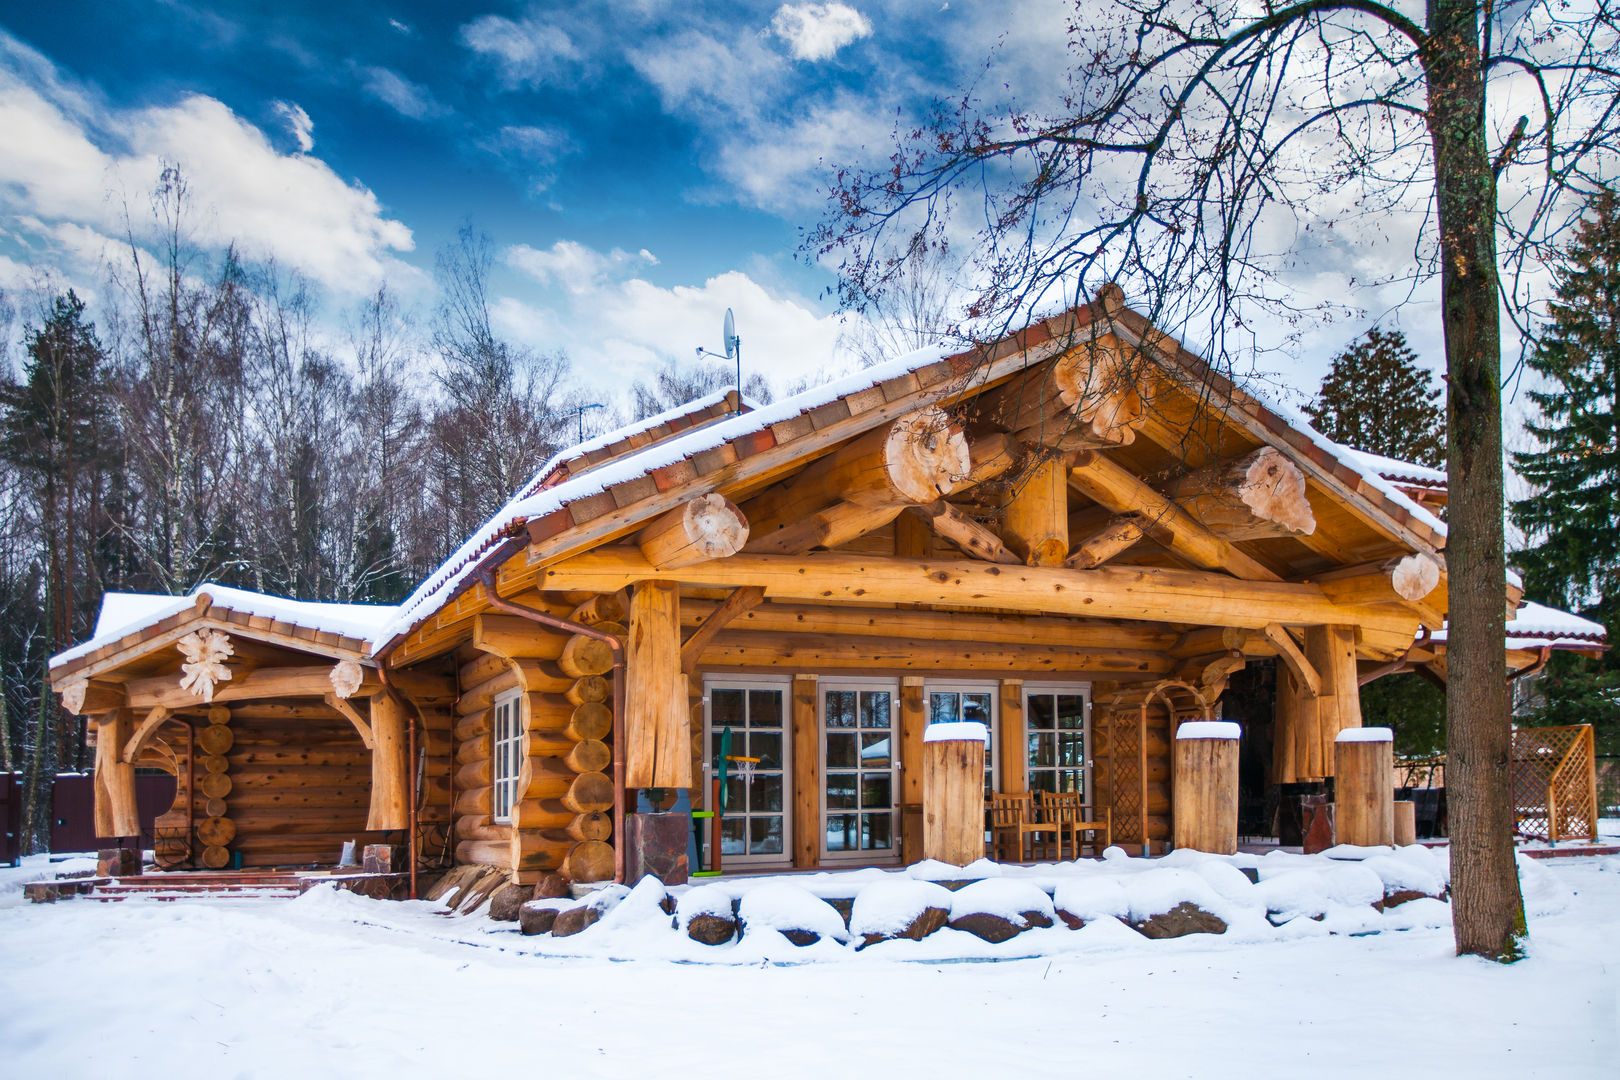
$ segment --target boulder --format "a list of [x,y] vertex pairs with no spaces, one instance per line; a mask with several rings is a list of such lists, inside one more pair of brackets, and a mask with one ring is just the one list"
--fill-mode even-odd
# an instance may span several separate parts
[[1026,927],[1018,925],[1003,916],[987,913],[972,913],[951,920],[948,925],[953,929],[970,933],[992,944],[997,944],[1010,939],[1023,931]]
[[562,898],[571,896],[569,880],[563,874],[553,873],[547,873],[541,875],[533,890],[533,898],[538,900]]
[[795,945],[808,946],[824,938],[840,942],[848,941],[849,932],[843,916],[831,905],[801,887],[785,883],[771,883],[749,889],[743,896],[738,907],[738,915],[747,934],[762,928],[774,929]]
[[738,930],[738,922],[735,917],[724,915],[704,913],[692,916],[687,923],[686,930],[688,937],[703,944],[714,946],[726,944],[733,940]]
[[1074,914],[1063,908],[1059,907],[1055,912],[1059,920],[1068,928],[1072,930],[1078,930],[1084,927],[1085,921],[1081,916]]
[[973,883],[954,893],[949,927],[970,933],[992,943],[1000,943],[1028,929],[1053,926],[1054,907],[1052,900],[1041,889],[1026,881],[1011,879],[988,878]]
[[551,930],[552,935],[559,938],[572,936],[580,933],[600,920],[603,914],[601,910],[590,904],[586,903],[564,909],[556,914]]
[[532,889],[525,886],[509,883],[496,889],[491,895],[488,914],[493,921],[518,921],[521,906],[532,897]]
[[1189,901],[1183,901],[1167,912],[1151,916],[1132,925],[1143,935],[1153,939],[1166,939],[1201,933],[1222,934],[1227,930],[1227,923],[1217,916],[1206,911]]
[[1438,900],[1443,900],[1444,896],[1433,893],[1414,889],[1394,889],[1389,891],[1379,900],[1374,902],[1372,906],[1379,911],[1387,910],[1418,899],[1427,898]]
[[885,940],[904,939],[919,941],[946,926],[949,920],[949,909],[929,906],[923,909],[904,928],[888,933],[867,933],[863,935],[863,947]]
[[536,935],[550,933],[560,910],[556,905],[545,901],[528,901],[521,905],[518,912],[518,921],[523,935]]

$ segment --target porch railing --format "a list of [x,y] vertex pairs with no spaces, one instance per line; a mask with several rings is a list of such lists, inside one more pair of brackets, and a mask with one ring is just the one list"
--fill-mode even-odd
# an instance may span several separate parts
[[1591,724],[1556,727],[1518,728],[1513,731],[1511,773],[1516,833],[1553,842],[1579,837],[1596,840],[1598,812],[1596,792],[1595,746]]

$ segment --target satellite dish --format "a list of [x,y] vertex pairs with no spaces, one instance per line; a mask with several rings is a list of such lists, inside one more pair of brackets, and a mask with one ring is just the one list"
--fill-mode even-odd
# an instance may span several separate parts
[[723,325],[723,342],[726,359],[733,359],[740,343],[735,332],[735,321],[732,309],[728,308],[725,314]]

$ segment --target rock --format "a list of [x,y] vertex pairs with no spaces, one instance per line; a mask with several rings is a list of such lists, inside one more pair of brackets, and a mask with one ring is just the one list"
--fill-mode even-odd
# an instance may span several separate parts
[[789,929],[781,932],[786,939],[796,946],[805,947],[813,944],[821,939],[821,935],[812,931],[804,930]]
[[687,923],[687,934],[691,939],[707,945],[715,946],[729,943],[737,935],[738,923],[735,918],[711,914],[699,914],[692,917]]
[[603,913],[596,907],[587,903],[562,910],[557,914],[550,931],[555,938],[568,937],[580,933],[601,919]]
[[826,902],[830,905],[839,913],[847,927],[851,920],[854,904],[854,897],[848,898],[827,898]]
[[1009,940],[1026,929],[1001,916],[987,913],[972,913],[951,920],[948,925],[953,929],[968,932],[988,942],[995,944]]
[[1381,900],[1374,902],[1372,906],[1379,911],[1387,910],[1418,899],[1429,898],[1440,900],[1444,897],[1420,890],[1408,889],[1400,889],[1388,891]]
[[947,924],[949,917],[949,910],[937,907],[927,907],[917,914],[907,926],[898,932],[886,934],[868,933],[863,936],[863,947],[873,945],[880,941],[901,939],[920,940],[936,932]]
[[541,876],[533,890],[533,899],[537,900],[562,898],[570,896],[570,882],[565,876],[555,873],[546,873]]
[[108,848],[98,850],[96,876],[103,877],[123,877],[139,875],[141,871],[140,850],[128,848]]
[[1081,917],[1059,907],[1056,911],[1057,916],[1070,930],[1079,930],[1085,925],[1085,921]]
[[517,917],[522,934],[531,936],[550,933],[559,913],[559,908],[541,901],[529,901],[520,906]]
[[489,918],[498,921],[518,921],[521,906],[532,897],[532,890],[525,886],[509,883],[496,889],[491,896],[488,912]]
[[32,903],[55,903],[64,896],[64,890],[57,882],[36,882],[28,883],[23,886],[24,896]]
[[1155,915],[1133,925],[1136,930],[1152,939],[1169,939],[1198,933],[1221,934],[1228,928],[1225,921],[1190,902],[1183,901],[1168,912]]

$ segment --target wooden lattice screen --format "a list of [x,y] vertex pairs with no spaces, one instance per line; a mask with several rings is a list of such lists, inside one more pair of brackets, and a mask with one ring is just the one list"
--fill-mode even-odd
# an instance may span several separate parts
[[1516,833],[1553,842],[1578,837],[1597,839],[1597,811],[1594,733],[1590,725],[1569,726],[1514,729],[1513,735],[1511,780],[1514,800]]
[[1112,830],[1114,843],[1146,845],[1146,742],[1145,719],[1137,708],[1119,708],[1113,711],[1109,747],[1112,784]]

